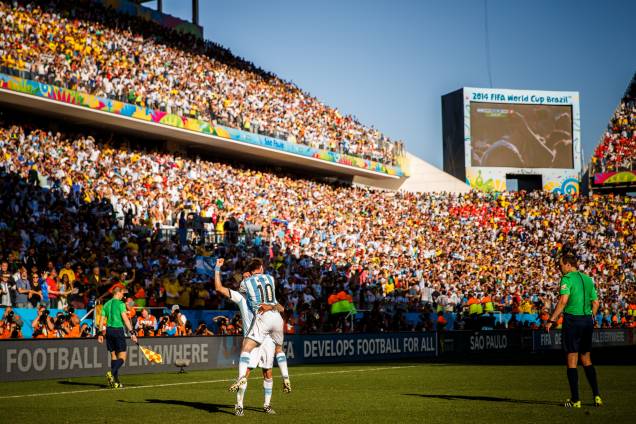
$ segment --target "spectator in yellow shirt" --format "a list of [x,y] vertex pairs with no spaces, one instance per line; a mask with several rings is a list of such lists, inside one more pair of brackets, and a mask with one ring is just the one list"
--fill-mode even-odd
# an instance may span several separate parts
[[72,285],[76,279],[75,273],[72,269],[71,264],[70,262],[67,262],[64,268],[60,271],[58,276],[60,280],[66,275],[70,284]]

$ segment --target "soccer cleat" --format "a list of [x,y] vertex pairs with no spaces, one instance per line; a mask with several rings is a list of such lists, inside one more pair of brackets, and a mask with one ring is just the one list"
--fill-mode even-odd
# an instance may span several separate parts
[[270,405],[264,405],[263,409],[265,413],[271,415],[275,415],[276,413],[272,408]]
[[235,404],[234,415],[237,416],[244,416],[244,412],[243,407],[236,405]]
[[565,407],[568,408],[581,408],[581,400],[574,402],[569,399],[567,399],[564,404]]
[[109,388],[115,388],[115,380],[110,370],[106,374],[108,385]]
[[291,393],[292,390],[290,380],[287,378],[286,377],[283,381],[283,393]]
[[594,406],[598,407],[603,406],[603,402],[600,396],[595,396],[594,401]]
[[233,392],[237,392],[241,386],[245,385],[247,382],[247,378],[244,376],[240,377],[239,377],[236,382],[231,385],[228,389],[228,391]]

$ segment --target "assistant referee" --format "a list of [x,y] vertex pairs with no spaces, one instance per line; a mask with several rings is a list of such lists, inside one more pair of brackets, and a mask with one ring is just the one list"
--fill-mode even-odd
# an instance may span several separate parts
[[111,353],[111,370],[106,373],[108,383],[111,388],[123,388],[122,384],[119,380],[119,370],[124,363],[126,358],[126,338],[124,330],[124,324],[131,335],[131,340],[136,343],[137,339],[127,313],[126,307],[122,299],[124,295],[124,288],[120,287],[115,287],[113,291],[113,298],[104,304],[101,315],[102,319],[100,332],[98,336],[98,341],[101,345],[105,338],[108,351]]
[[590,353],[594,326],[594,319],[599,307],[599,303],[594,283],[591,277],[578,271],[577,256],[572,252],[564,249],[564,253],[560,257],[558,261],[560,270],[563,275],[560,284],[560,299],[546,327],[548,332],[563,312],[562,344],[567,356],[567,376],[572,396],[565,403],[564,407],[581,408],[581,402],[579,398],[577,361],[579,356],[586,376],[593,392],[595,406],[601,406],[602,402],[599,392],[596,373],[591,361]]

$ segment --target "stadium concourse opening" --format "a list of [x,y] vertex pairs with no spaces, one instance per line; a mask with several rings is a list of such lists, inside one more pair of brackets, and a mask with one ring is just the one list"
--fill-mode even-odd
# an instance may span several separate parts
[[532,175],[510,174],[506,174],[506,190],[511,191],[533,191],[542,190],[543,185],[542,182],[542,175]]

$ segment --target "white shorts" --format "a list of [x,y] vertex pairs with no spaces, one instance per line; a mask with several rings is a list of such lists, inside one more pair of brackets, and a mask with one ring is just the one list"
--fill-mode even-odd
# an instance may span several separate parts
[[247,368],[252,369],[258,367],[264,370],[272,369],[274,361],[275,353],[275,345],[271,337],[266,337],[263,343],[259,346],[253,349],[251,353],[250,361]]
[[276,345],[282,345],[284,339],[283,326],[284,324],[281,315],[276,311],[268,311],[261,314],[256,314],[251,327],[246,337],[256,342],[260,345],[264,342],[266,337],[270,336],[273,341]]

